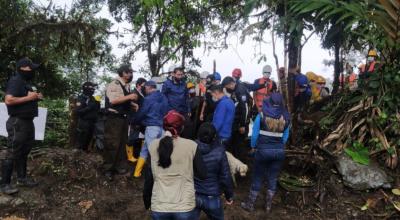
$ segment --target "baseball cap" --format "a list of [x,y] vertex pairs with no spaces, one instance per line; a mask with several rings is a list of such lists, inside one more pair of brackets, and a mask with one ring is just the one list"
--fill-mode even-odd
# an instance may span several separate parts
[[157,85],[158,84],[154,81],[150,80],[146,82],[145,85],[146,86],[156,87]]
[[38,68],[39,66],[39,64],[36,64],[32,62],[32,60],[27,57],[25,57],[17,61],[16,65],[17,69],[20,69],[22,67],[30,67],[32,70]]

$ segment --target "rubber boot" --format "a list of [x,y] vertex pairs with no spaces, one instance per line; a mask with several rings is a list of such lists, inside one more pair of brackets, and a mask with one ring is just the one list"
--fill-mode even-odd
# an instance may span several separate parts
[[9,195],[17,193],[19,190],[11,185],[11,179],[13,168],[13,160],[3,160],[1,166],[1,171],[2,177],[0,185],[0,192]]
[[135,147],[126,145],[126,152],[128,161],[129,161],[133,163],[134,163],[137,161],[137,157],[136,159],[133,154],[134,152],[134,148]]
[[0,183],[0,185],[7,185],[11,183],[11,178],[13,170],[14,162],[13,160],[2,160],[1,168],[2,180]]
[[273,198],[275,194],[275,191],[269,190],[267,190],[266,196],[266,200],[265,209],[267,213],[270,213],[271,212],[272,202]]
[[146,160],[144,158],[140,157],[139,158],[136,165],[134,173],[134,177],[136,177],[136,178],[141,176],[142,171]]
[[244,202],[241,203],[241,206],[245,211],[252,212],[254,211],[254,207],[256,199],[257,199],[258,191],[253,191],[251,190],[249,194],[248,199]]
[[27,176],[27,157],[23,158],[21,158],[16,161],[17,180],[17,184],[18,186],[27,187],[34,187],[38,185],[38,183],[30,177]]

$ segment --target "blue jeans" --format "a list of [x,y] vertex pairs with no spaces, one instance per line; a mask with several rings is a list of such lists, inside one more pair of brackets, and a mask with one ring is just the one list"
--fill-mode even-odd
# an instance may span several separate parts
[[151,215],[153,220],[196,220],[196,218],[194,216],[194,210],[187,212],[158,212],[152,211],[152,213]]
[[149,153],[148,148],[152,141],[153,141],[158,138],[159,138],[163,135],[163,131],[162,127],[156,126],[147,126],[145,130],[145,141],[140,153],[140,157],[147,159]]
[[257,150],[255,154],[254,169],[252,180],[251,191],[260,191],[264,177],[266,176],[268,186],[268,190],[272,191],[276,191],[277,183],[277,179],[282,166],[283,162],[285,158],[285,154],[284,149],[264,149],[262,148]]
[[214,196],[208,196],[200,194],[196,194],[196,201],[195,218],[193,219],[199,219],[200,217],[201,211],[204,211],[208,218],[208,219],[213,220],[223,220],[224,218],[224,214],[222,202],[220,197]]

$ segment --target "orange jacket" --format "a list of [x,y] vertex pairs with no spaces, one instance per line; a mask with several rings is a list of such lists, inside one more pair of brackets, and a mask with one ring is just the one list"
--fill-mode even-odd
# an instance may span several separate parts
[[253,96],[254,102],[258,110],[259,111],[260,111],[262,107],[263,99],[270,94],[273,88],[273,81],[270,79],[261,78],[257,80],[256,79],[256,83],[258,80],[258,84],[262,85],[268,82],[267,87],[262,88],[254,92],[253,91]]

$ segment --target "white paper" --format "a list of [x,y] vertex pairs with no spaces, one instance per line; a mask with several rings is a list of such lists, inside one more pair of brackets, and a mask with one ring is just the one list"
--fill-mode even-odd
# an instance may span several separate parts
[[[33,123],[34,121],[35,131],[35,140],[44,140],[45,131],[47,116],[47,108],[43,108],[39,107],[38,117],[34,118]],[[0,136],[8,137],[8,134],[6,128],[6,122],[9,118],[7,110],[5,103],[0,103]]]

